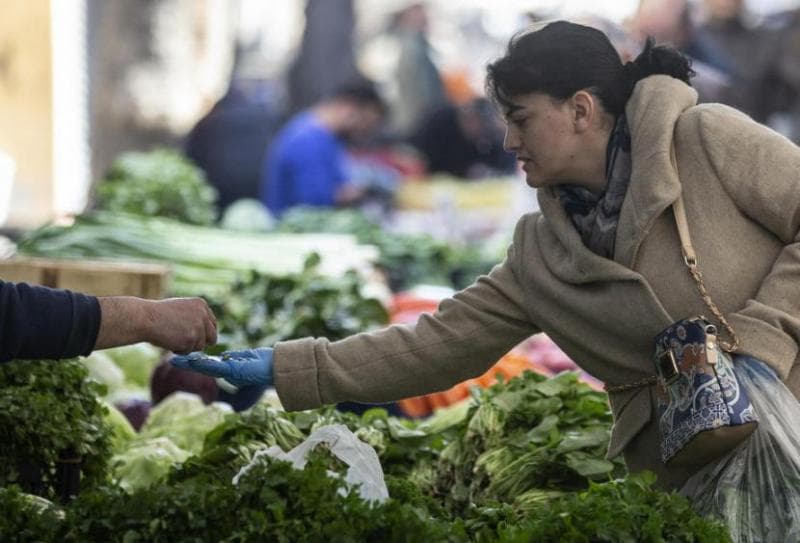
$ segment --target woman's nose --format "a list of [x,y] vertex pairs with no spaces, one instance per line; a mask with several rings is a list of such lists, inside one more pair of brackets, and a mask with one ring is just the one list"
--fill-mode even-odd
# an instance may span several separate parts
[[503,149],[508,152],[512,152],[516,151],[519,147],[519,139],[514,130],[510,127],[506,127],[505,133],[503,141]]

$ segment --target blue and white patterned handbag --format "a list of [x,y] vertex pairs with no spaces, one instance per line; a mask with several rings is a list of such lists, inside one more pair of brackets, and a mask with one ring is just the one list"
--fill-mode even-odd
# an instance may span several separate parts
[[656,363],[658,378],[657,392],[662,462],[671,466],[702,465],[731,450],[749,436],[757,426],[758,419],[746,392],[740,385],[733,370],[732,358],[723,351],[718,340],[716,327],[702,316],[676,322],[656,337]]
[[733,329],[707,292],[690,237],[683,200],[681,195],[672,206],[681,243],[685,263],[705,304],[731,337],[731,343],[719,340],[716,326],[702,316],[677,321],[656,336],[655,362],[657,373],[657,397],[662,461],[669,466],[701,466],[730,451],[752,434],[758,424],[758,418],[746,392],[737,379],[730,354],[737,350],[739,342]]

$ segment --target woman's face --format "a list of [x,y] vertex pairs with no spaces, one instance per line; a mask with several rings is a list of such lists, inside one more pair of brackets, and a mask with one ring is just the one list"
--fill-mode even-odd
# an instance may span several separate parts
[[506,128],[504,147],[507,151],[515,154],[525,172],[527,184],[534,188],[568,183],[575,179],[575,167],[578,156],[578,145],[579,139],[575,133],[574,110],[569,100],[559,101],[545,94],[537,92],[514,97],[505,112]]

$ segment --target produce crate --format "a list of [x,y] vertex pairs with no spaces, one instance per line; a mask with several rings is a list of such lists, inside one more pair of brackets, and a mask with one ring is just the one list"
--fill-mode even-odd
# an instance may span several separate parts
[[21,282],[76,291],[96,296],[126,295],[152,299],[163,298],[167,292],[170,268],[166,265],[129,262],[116,262],[50,259],[46,258],[16,257],[10,259],[0,260],[0,279],[11,282]]

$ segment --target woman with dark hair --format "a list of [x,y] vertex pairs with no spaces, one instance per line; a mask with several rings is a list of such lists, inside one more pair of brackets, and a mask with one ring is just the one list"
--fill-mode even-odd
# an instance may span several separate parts
[[541,211],[521,217],[505,261],[412,326],[396,326],[331,343],[322,338],[292,341],[221,360],[191,354],[174,362],[241,383],[273,383],[286,409],[304,409],[345,400],[371,402],[388,401],[442,389],[479,374],[515,344],[534,333],[544,331],[584,369],[606,383],[615,420],[608,455],[623,454],[630,470],[654,470],[664,488],[679,488],[700,466],[668,467],[660,459],[653,339],[676,320],[708,312],[686,267],[672,206],[681,196],[708,292],[738,336],[737,364],[757,365],[780,387],[779,378],[797,390],[800,379],[797,369],[800,329],[800,151],[791,142],[729,107],[713,104],[698,105],[689,62],[674,49],[649,43],[633,62],[623,64],[605,34],[595,29],[559,20],[524,32],[511,39],[506,54],[488,67],[487,89],[508,120],[505,147],[520,159],[529,186],[537,188]]

